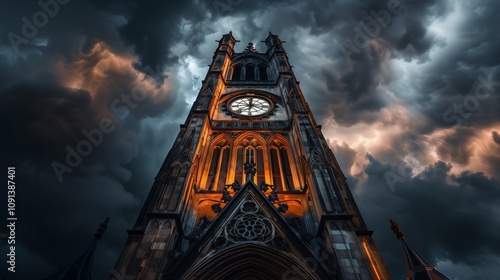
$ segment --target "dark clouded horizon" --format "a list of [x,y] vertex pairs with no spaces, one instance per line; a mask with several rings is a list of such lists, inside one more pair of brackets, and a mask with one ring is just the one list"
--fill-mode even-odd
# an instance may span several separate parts
[[[258,51],[265,51],[263,42],[269,31],[280,35],[304,95],[344,171],[366,222],[375,232],[374,239],[394,279],[405,278],[405,266],[400,244],[389,229],[389,217],[399,223],[409,242],[432,264],[451,279],[495,279],[500,272],[500,205],[500,100],[500,30],[500,1],[430,0],[421,1],[385,0],[357,1],[227,1],[143,1],[43,0],[5,2],[0,12],[0,91],[2,124],[3,170],[16,166],[17,251],[16,274],[8,273],[5,261],[0,266],[0,275],[13,279],[38,279],[49,275],[75,259],[88,245],[100,222],[110,216],[109,228],[99,242],[93,266],[93,279],[107,279],[127,236],[126,230],[132,227],[157,173],[198,92],[219,39],[230,30],[239,41],[235,51],[241,51],[252,41]],[[2,256],[6,254],[6,241],[1,239]],[[0,198],[6,202],[6,191],[2,191]],[[0,216],[5,221],[6,210]]]

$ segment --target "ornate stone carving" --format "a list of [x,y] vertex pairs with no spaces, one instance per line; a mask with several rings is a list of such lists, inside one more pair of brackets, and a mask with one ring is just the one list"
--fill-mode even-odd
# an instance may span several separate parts
[[260,122],[237,122],[217,121],[212,121],[212,125],[214,128],[221,129],[238,129],[242,128],[251,129],[281,129],[289,127],[290,123],[289,121],[282,121]]
[[241,186],[238,180],[235,180],[232,184],[228,185],[226,185],[227,188],[231,188],[236,192],[238,192],[241,188]]
[[288,211],[289,206],[287,204],[283,203],[279,203],[278,206],[278,208],[277,208],[280,213],[286,213],[287,209]]
[[271,193],[268,196],[269,201],[272,203],[276,201],[279,201],[278,195],[277,194],[276,189],[274,186],[270,188],[272,189]]
[[221,205],[221,203],[214,203],[216,204],[212,204],[211,208],[214,213],[218,213],[222,210]]
[[223,194],[221,200],[222,201],[226,203],[230,201],[232,197],[231,196],[228,191],[227,188],[224,188],[223,190]]
[[246,201],[240,208],[241,212],[231,219],[224,230],[225,237],[231,242],[236,243],[250,241],[267,243],[274,238],[275,230],[274,226],[269,219],[258,213],[259,209],[258,205],[252,201]]

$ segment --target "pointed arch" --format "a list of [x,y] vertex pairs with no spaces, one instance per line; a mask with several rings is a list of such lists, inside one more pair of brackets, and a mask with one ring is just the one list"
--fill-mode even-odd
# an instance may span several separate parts
[[289,99],[291,103],[293,109],[296,111],[302,112],[305,111],[305,108],[302,101],[300,96],[295,89],[291,89],[289,95]]
[[173,191],[168,200],[167,206],[167,210],[170,211],[174,211],[177,207],[178,204],[180,200],[182,189],[183,189],[186,182],[187,182],[189,170],[189,163],[185,163],[180,166],[180,171],[174,188]]
[[255,80],[258,75],[258,73],[255,73],[259,70],[258,69],[253,63],[248,63],[250,64],[245,65],[245,80],[250,81],[251,81]]
[[262,81],[266,81],[270,78],[268,78],[267,68],[268,70],[268,65],[264,63],[260,63],[262,64],[259,64],[257,68],[258,68],[258,72],[259,74],[258,79]]
[[211,88],[207,87],[207,88],[201,95],[197,104],[197,109],[200,110],[204,110],[208,109],[210,101],[213,96],[213,92],[212,92]]
[[[248,280],[255,279],[309,279],[314,280],[325,279],[325,273],[320,265],[314,260],[308,259],[302,260],[296,257],[273,248],[253,243],[245,243],[240,245],[231,247],[225,250],[221,250],[212,256],[194,264],[180,279],[184,280],[191,279],[207,280],[210,279],[234,279],[235,275],[240,279]],[[312,269],[307,265],[311,265],[308,261],[313,263],[317,269]]]
[[190,165],[189,161],[183,162],[176,160],[171,164],[165,185],[163,187],[163,191],[161,195],[161,200],[159,201],[158,210],[163,211],[167,210],[172,211],[174,210],[180,197],[181,191],[186,181]]
[[270,64],[270,61],[265,57],[257,53],[242,53],[244,54],[237,55],[232,61],[233,64],[238,63],[246,64],[247,63],[250,61],[252,61],[257,65],[261,63],[268,65]]
[[259,184],[262,180],[266,180],[266,170],[268,170],[266,154],[267,152],[266,143],[265,139],[256,132],[248,131],[239,136],[234,142],[234,149],[231,158],[233,165],[230,170],[235,173],[229,176],[243,184],[246,180],[246,175],[243,167],[244,163],[250,161],[256,164],[257,172],[254,177],[254,183]]
[[239,64],[234,65],[232,69],[233,69],[233,71],[232,75],[231,80],[243,80],[244,76],[244,67],[242,64],[238,63]]
[[229,167],[229,161],[231,148],[233,144],[232,138],[225,134],[221,134],[214,138],[211,142],[208,148],[209,149],[207,156],[205,160],[206,164],[203,175],[205,174],[202,179],[200,186],[201,189],[212,190],[222,190],[226,184],[227,179],[227,175]]
[[300,186],[298,176],[296,160],[293,156],[292,147],[288,139],[278,134],[277,134],[270,138],[268,143],[269,147],[273,178],[273,183],[277,188],[279,190],[286,191],[297,190]]
[[269,73],[268,71],[270,63],[267,58],[255,53],[247,53],[240,55],[233,59],[232,64],[231,70],[228,78],[233,81],[254,81],[252,80],[269,81]]
[[234,144],[237,145],[239,145],[245,138],[249,138],[249,137],[253,138],[264,146],[266,144],[266,140],[260,135],[256,132],[252,131],[246,131],[240,135],[234,140]]
[[235,65],[234,63],[231,69],[231,75],[230,79],[236,81],[243,80],[244,74],[244,68],[243,64],[239,63],[236,63]]
[[176,184],[179,175],[180,169],[180,163],[176,162],[170,166],[169,171],[170,171],[168,176],[167,177],[166,183],[163,187],[163,192],[161,196],[162,198],[158,207],[158,210],[162,211],[166,210],[167,204],[173,189]]
[[315,150],[313,150],[311,156],[310,163],[312,170],[315,183],[320,194],[320,198],[327,212],[335,212],[339,213],[345,211],[339,195],[339,191],[334,177],[332,172],[328,165],[326,160]]

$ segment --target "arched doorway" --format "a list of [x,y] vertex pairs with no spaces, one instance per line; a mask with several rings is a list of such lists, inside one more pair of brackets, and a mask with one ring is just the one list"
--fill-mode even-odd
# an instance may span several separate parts
[[179,279],[188,280],[196,279],[201,280],[211,280],[215,279],[224,280],[237,280],[288,279],[292,280],[307,279],[324,279],[321,266],[312,258],[301,260],[296,257],[271,247],[254,242],[247,242],[230,246],[212,255],[210,254],[192,265],[189,270]]

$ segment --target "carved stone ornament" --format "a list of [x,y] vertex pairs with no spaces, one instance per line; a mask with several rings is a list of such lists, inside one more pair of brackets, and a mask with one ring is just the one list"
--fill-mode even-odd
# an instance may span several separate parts
[[273,239],[275,231],[274,226],[270,220],[258,213],[259,209],[258,205],[254,202],[249,200],[242,204],[240,208],[241,212],[233,218],[226,226],[225,231],[226,238],[230,241],[234,243],[249,241],[253,241],[266,243]]

